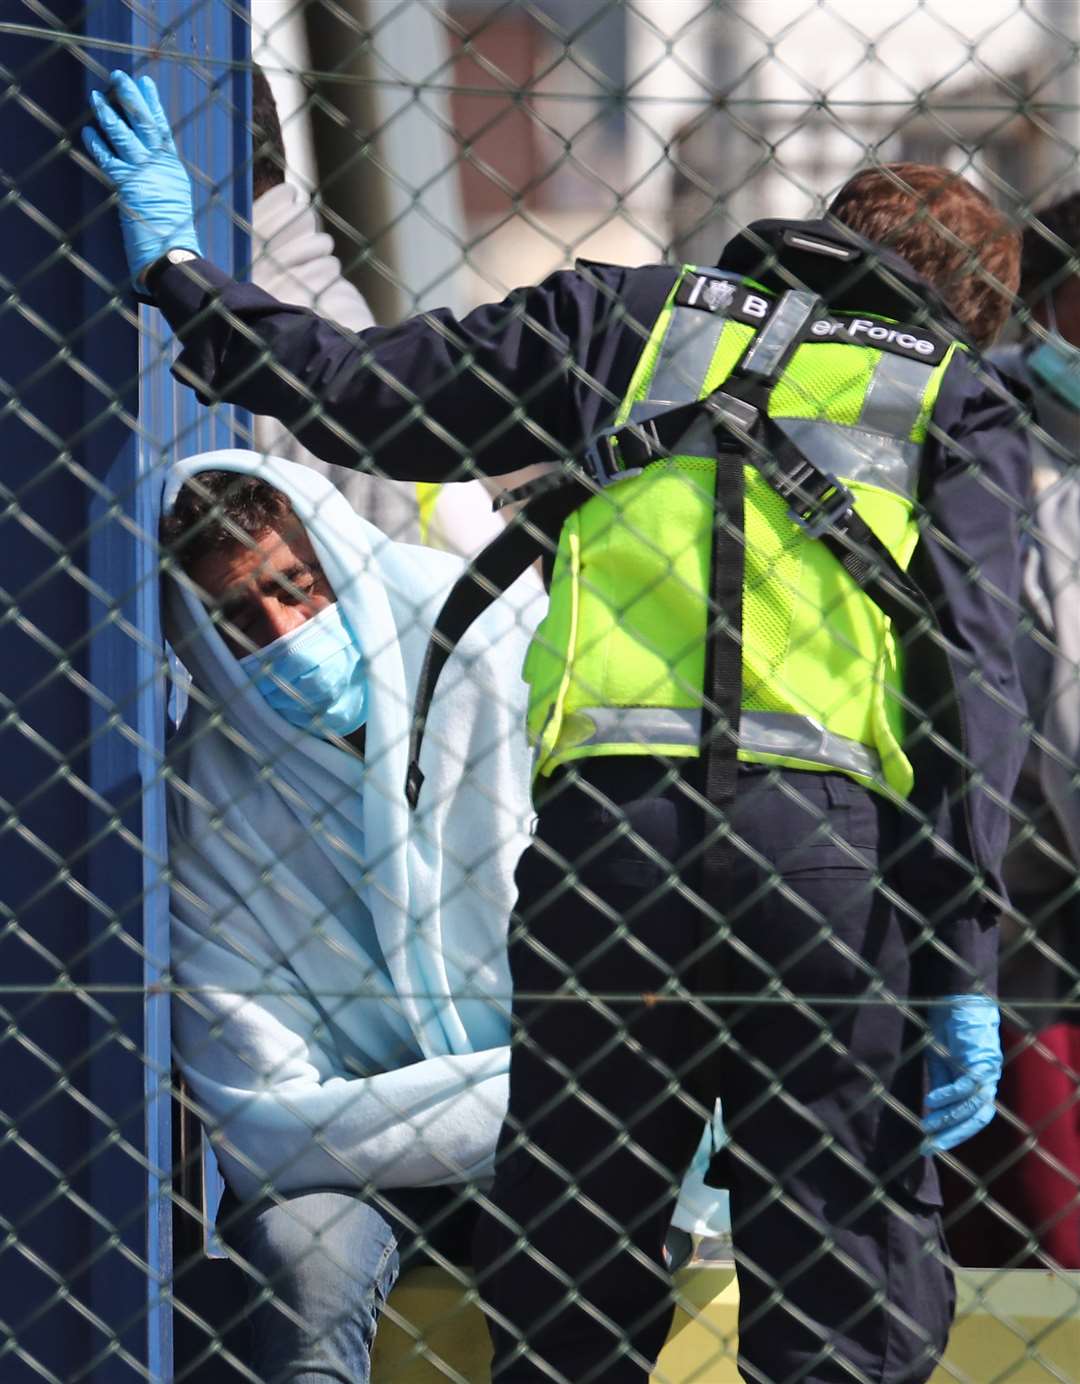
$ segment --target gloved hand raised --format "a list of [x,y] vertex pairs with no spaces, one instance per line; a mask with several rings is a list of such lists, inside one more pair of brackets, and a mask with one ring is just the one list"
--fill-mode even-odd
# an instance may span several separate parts
[[98,123],[108,138],[108,145],[94,127],[84,127],[82,140],[89,153],[119,193],[122,232],[129,268],[135,279],[170,249],[183,248],[202,254],[195,228],[190,180],[176,152],[171,129],[152,78],[143,75],[137,83],[125,72],[113,71],[109,85],[128,119],[123,119],[97,90],[90,95]]
[[969,994],[948,996],[930,1005],[928,1020],[935,1046],[927,1050],[929,1084],[923,1125],[929,1152],[951,1150],[986,1126],[993,1119],[995,1095],[1002,1068],[998,1005],[987,997]]

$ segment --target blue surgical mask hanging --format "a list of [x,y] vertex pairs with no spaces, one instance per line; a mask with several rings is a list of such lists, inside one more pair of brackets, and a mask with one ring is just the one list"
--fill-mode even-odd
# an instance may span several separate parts
[[1037,346],[1031,353],[1028,359],[1029,368],[1035,378],[1074,410],[1080,411],[1080,349],[1068,342],[1060,335],[1053,302],[1052,297],[1048,301],[1048,319],[1051,335]]
[[367,681],[364,660],[338,603],[334,603],[269,645],[241,659],[238,665],[272,709],[296,727],[317,735],[329,733],[347,737],[367,721]]

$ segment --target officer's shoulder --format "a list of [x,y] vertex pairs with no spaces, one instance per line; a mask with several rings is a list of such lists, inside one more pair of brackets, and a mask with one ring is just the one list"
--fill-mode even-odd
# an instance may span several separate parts
[[1028,350],[1024,343],[1011,343],[1004,346],[997,346],[991,349],[984,358],[984,363],[993,371],[994,377],[1003,381],[1014,395],[1023,402],[1027,403],[1031,401],[1033,393],[1032,381],[1027,362]]
[[574,263],[574,271],[584,277],[605,280],[619,276],[634,276],[663,277],[674,279],[680,271],[679,266],[663,263],[658,263],[634,266],[578,257]]
[[975,349],[957,350],[953,355],[946,378],[948,389],[968,396],[988,395],[1003,403],[1024,407],[1030,404],[1030,383],[1020,360],[1011,347],[997,347],[983,353]]
[[612,316],[646,325],[655,321],[679,276],[679,268],[666,264],[648,265],[636,268],[580,258],[576,262],[570,292],[572,297],[587,299],[590,311]]
[[619,272],[625,272],[628,266],[606,261],[579,257],[574,260],[574,268],[576,272],[587,273],[594,272],[598,273]]

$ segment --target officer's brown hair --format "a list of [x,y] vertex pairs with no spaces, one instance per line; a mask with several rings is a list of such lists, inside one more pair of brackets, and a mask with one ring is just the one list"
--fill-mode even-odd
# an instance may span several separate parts
[[828,210],[830,215],[865,238],[896,252],[935,288],[975,346],[986,347],[994,342],[1006,322],[1020,278],[1020,236],[1008,219],[962,176],[943,167],[912,163],[896,163],[861,171],[842,188]]

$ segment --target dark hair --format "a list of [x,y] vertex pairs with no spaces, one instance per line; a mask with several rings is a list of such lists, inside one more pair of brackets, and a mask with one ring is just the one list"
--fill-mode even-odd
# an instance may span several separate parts
[[294,513],[287,495],[258,477],[223,471],[206,470],[183,484],[170,513],[162,516],[159,528],[159,542],[189,575],[206,554],[237,546],[249,546],[270,530],[278,531]]
[[1080,192],[1076,192],[1038,211],[1023,232],[1020,293],[1026,304],[1032,305],[1053,292],[1071,275],[1077,272],[1078,266],[1071,262],[1080,257]]
[[253,197],[256,199],[269,189],[285,181],[286,156],[278,112],[268,79],[260,66],[253,62],[251,72],[252,112],[251,111]]
[[959,174],[939,166],[899,162],[865,170],[855,175],[840,191],[829,208],[829,214],[865,238],[895,251],[934,287],[975,346],[986,347],[995,340],[1007,320],[1019,280],[1020,236],[1003,213]]

